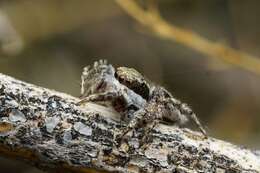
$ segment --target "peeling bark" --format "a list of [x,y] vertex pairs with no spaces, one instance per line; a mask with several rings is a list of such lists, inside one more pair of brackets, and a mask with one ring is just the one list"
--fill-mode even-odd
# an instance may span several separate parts
[[152,131],[149,138],[150,140],[146,149],[138,149],[139,141],[138,137],[142,130],[140,129],[133,133],[129,140],[124,141],[119,148],[115,144],[115,136],[126,126],[119,121],[119,116],[113,109],[90,103],[80,107],[75,105],[78,99],[68,95],[26,83],[4,75],[0,74],[0,154],[7,157],[11,157],[24,160],[33,165],[45,170],[54,170],[63,169],[75,172],[182,172],[219,172],[217,173],[232,172],[255,173],[260,172],[260,158],[258,153],[220,140],[212,138],[205,139],[199,134],[190,130],[160,124]]

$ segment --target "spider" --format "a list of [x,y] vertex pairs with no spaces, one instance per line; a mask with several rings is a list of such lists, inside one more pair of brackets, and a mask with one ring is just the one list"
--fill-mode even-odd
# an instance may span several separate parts
[[123,67],[119,67],[115,69],[112,65],[108,64],[106,60],[95,61],[93,66],[88,66],[84,68],[81,78],[82,81],[81,86],[81,100],[78,104],[82,104],[89,101],[112,105],[116,111],[120,112],[122,116],[121,119],[127,122],[127,126],[122,131],[119,136],[120,140],[130,131],[137,128],[144,128],[144,138],[148,135],[153,128],[161,121],[170,123],[181,126],[187,123],[190,119],[194,121],[197,126],[204,136],[204,137],[208,137],[205,130],[199,121],[196,115],[188,105],[173,97],[170,92],[163,87],[155,85],[150,82],[140,73],[133,68]]

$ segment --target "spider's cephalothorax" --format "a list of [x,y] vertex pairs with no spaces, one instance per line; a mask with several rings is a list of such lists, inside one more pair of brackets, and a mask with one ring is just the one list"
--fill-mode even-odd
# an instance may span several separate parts
[[123,138],[125,134],[126,134],[133,129],[140,127],[144,128],[145,133],[149,133],[159,121],[166,121],[178,125],[183,125],[190,119],[194,121],[202,133],[206,138],[206,133],[193,111],[184,103],[174,98],[165,88],[151,84],[138,72],[134,68],[119,67],[115,70],[112,65],[108,65],[106,61],[101,60],[94,63],[93,67],[85,66],[82,76],[82,81],[81,90],[82,100],[78,103],[83,103],[88,101],[101,102],[110,102],[114,108],[122,114],[123,120],[127,120],[128,124],[126,128],[121,132],[120,138]]

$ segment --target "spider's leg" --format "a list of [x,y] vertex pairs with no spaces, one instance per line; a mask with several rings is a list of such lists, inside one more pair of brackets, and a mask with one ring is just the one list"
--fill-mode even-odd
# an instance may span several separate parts
[[196,115],[187,104],[183,103],[181,105],[181,112],[186,115],[194,122],[195,122],[195,123],[201,132],[206,138],[207,136],[207,134],[205,130],[198,119]]
[[153,121],[146,126],[144,130],[144,134],[140,142],[140,147],[144,150],[146,149],[148,141],[149,137],[148,139],[150,133],[159,122],[159,120],[155,120]]
[[195,123],[203,135],[206,137],[208,136],[205,129],[203,127],[197,117],[195,113],[191,113],[193,114],[190,114],[190,117]]
[[133,114],[133,118],[132,118],[127,126],[127,128],[126,126],[118,136],[117,138],[121,141],[126,134],[135,128],[136,128],[142,124],[145,120],[144,119],[145,114],[147,113],[146,110],[142,108],[142,109],[139,110]]
[[118,93],[114,92],[113,92],[107,91],[109,92],[99,93],[92,94],[86,97],[83,97],[80,101],[75,104],[80,105],[81,105],[88,102],[94,102],[103,101],[112,100],[112,99],[117,97],[118,95]]

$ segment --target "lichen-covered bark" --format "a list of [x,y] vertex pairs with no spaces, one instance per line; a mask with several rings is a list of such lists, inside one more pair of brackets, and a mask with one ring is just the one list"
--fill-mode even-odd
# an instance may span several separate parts
[[125,125],[119,122],[119,115],[113,109],[90,103],[80,107],[74,104],[79,100],[71,96],[22,82],[7,76],[0,74],[0,154],[11,157],[24,160],[31,164],[43,169],[65,169],[77,172],[190,172],[260,172],[260,158],[258,154],[247,149],[236,146],[226,142],[211,138],[205,139],[199,134],[186,129],[180,129],[176,127],[161,124],[152,131],[149,138],[149,142],[146,148],[139,149],[139,138],[142,129],[137,130],[128,140],[122,142],[120,147],[116,146],[115,137]]

